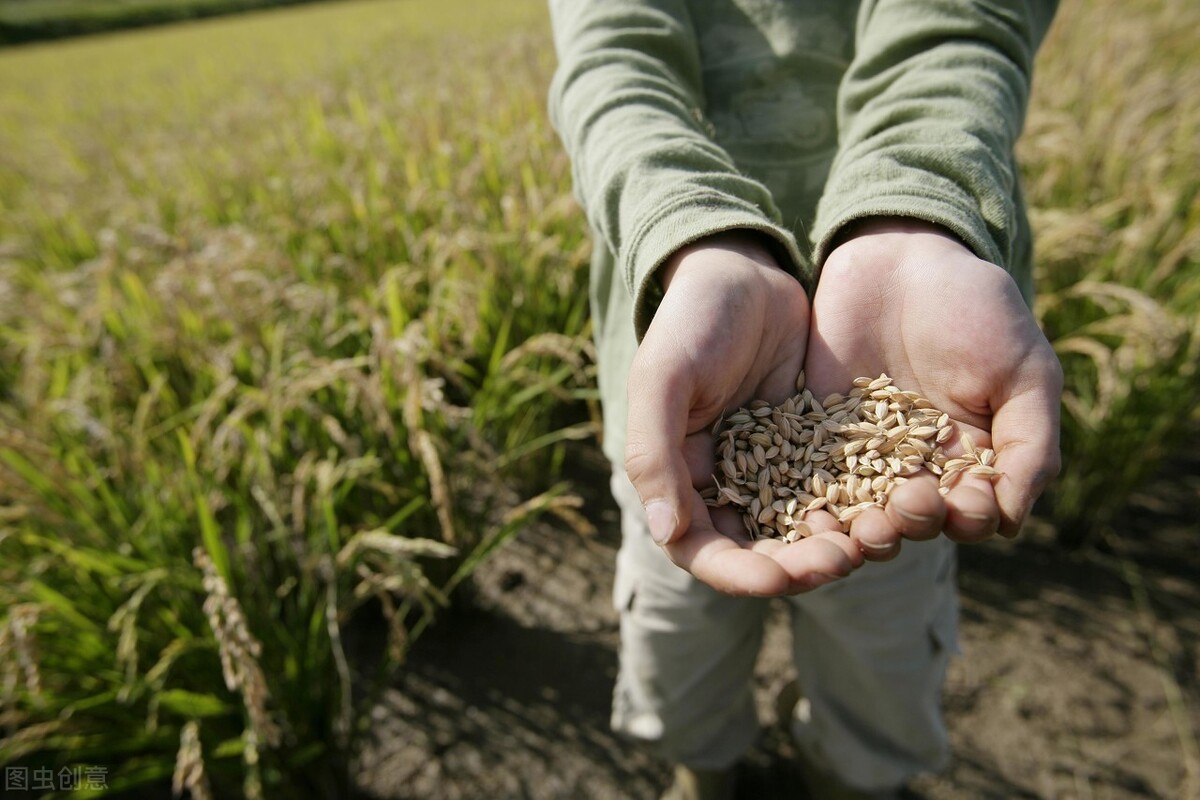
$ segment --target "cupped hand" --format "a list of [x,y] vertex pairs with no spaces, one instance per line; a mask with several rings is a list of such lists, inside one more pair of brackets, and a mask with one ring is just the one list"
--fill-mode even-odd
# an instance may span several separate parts
[[870,560],[888,560],[898,552],[902,538],[929,539],[941,532],[959,542],[980,542],[996,533],[1015,537],[1038,495],[1059,471],[1059,413],[1063,377],[1058,360],[1022,298],[1013,279],[999,267],[978,258],[957,239],[939,227],[917,221],[877,219],[857,226],[827,258],[812,305],[812,321],[805,365],[808,386],[819,397],[835,391],[844,392],[854,378],[887,373],[898,387],[920,393],[951,417],[959,434],[945,446],[951,457],[963,451],[962,433],[969,433],[976,445],[996,450],[995,466],[1002,474],[994,484],[983,478],[963,476],[943,498],[936,478],[927,473],[896,488],[884,509],[864,512],[852,523],[851,536]]
[[712,485],[715,462],[712,429],[722,413],[760,398],[777,404],[794,394],[795,380],[803,365],[809,326],[809,303],[802,285],[778,266],[759,238],[753,233],[735,232],[712,237],[678,251],[660,273],[666,291],[635,357],[628,380],[629,412],[625,468],[645,507],[652,535],[675,563],[718,590],[732,594],[767,596],[802,592],[844,576],[863,563],[861,551],[829,521],[815,536],[790,545],[776,540],[750,541],[735,511],[707,508],[697,489]]

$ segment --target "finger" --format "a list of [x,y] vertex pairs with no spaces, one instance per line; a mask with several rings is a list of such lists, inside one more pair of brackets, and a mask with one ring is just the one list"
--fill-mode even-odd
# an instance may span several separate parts
[[785,540],[777,538],[768,538],[764,537],[755,540],[744,545],[755,552],[762,555],[773,557],[783,547],[788,544]]
[[862,553],[846,534],[838,530],[814,534],[809,540],[817,540],[830,542],[840,550],[847,560],[851,571],[862,566],[864,562]]
[[772,554],[772,559],[783,568],[790,579],[789,595],[807,592],[847,576],[864,563],[863,555],[855,543],[845,534],[838,532],[823,532],[781,547]]
[[941,533],[946,515],[946,505],[938,490],[938,479],[930,473],[924,471],[910,477],[907,481],[893,489],[888,497],[885,513],[889,522],[903,537],[918,541],[933,539]]
[[1010,538],[1017,534],[1040,494],[1058,474],[1061,467],[1059,436],[1062,373],[1057,361],[1052,354],[1025,384],[1024,390],[1011,396],[996,409],[992,424],[992,445],[997,454],[995,468],[1002,473],[994,488],[999,510],[999,533]]
[[742,509],[727,505],[708,509],[713,527],[742,547],[749,547],[764,539],[753,540],[744,520],[745,513]]
[[809,527],[813,534],[824,533],[835,533],[844,534],[841,524],[833,514],[823,508],[808,512],[803,515],[803,520]]
[[[718,511],[725,511],[728,507],[714,510],[713,516],[716,528],[742,544],[764,554],[773,554],[781,547],[788,544],[787,540],[778,536],[774,531],[766,526],[759,526],[765,529],[763,534],[752,541],[745,534],[732,532],[732,525],[723,517],[718,519]],[[800,536],[807,538],[818,534],[835,533],[841,536],[845,536],[836,517],[824,511],[815,511],[806,513],[798,522],[808,530]],[[746,526],[742,524],[743,532]],[[734,521],[741,523],[739,519]]]
[[689,527],[691,519],[691,502],[689,498],[694,492],[688,466],[683,452],[692,386],[686,370],[686,359],[677,358],[669,337],[658,335],[653,323],[635,356],[628,380],[628,418],[624,467],[644,506],[651,534],[660,545],[674,540]]
[[[786,539],[782,538],[771,525],[759,525],[761,534],[752,541],[746,531],[746,525],[742,520],[745,512],[739,509],[735,516],[727,517],[719,513],[730,509],[727,505],[713,511],[714,524],[719,530],[745,546],[749,546],[762,552],[773,552],[776,545],[788,544]],[[798,533],[800,538],[806,538],[819,533],[834,533],[844,535],[841,525],[833,515],[823,510],[804,513],[797,521],[797,527],[803,531]]]
[[683,454],[689,477],[692,486],[697,489],[703,489],[714,485],[717,470],[714,439],[710,431],[703,431],[685,436]]
[[[693,513],[693,524],[686,534],[664,548],[673,562],[690,572],[699,579],[722,592],[738,595],[771,596],[806,592],[848,575],[864,562],[862,552],[840,531],[822,530],[805,539],[789,544],[779,539],[765,537],[741,544],[715,529],[700,509]],[[714,509],[714,517],[731,509]],[[827,515],[832,524],[837,522]]]
[[955,483],[946,497],[947,512],[945,530],[947,536],[957,542],[969,544],[983,541],[996,534],[1000,521],[1000,510],[991,482],[985,479],[972,476],[964,476]]
[[775,596],[790,593],[792,583],[789,575],[777,561],[764,554],[740,547],[738,543],[716,530],[712,523],[699,495],[693,492],[693,503],[700,504],[691,509],[692,524],[683,536],[664,546],[664,550],[673,562],[716,590],[730,595],[760,596]]
[[888,561],[898,555],[903,537],[890,520],[884,510],[879,508],[868,508],[856,517],[851,524],[850,536],[868,561]]

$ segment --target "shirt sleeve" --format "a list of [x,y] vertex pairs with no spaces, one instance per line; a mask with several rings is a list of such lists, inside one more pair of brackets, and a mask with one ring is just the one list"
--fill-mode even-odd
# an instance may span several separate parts
[[952,231],[981,258],[1010,269],[1021,224],[1018,178],[1013,151],[1023,125],[1029,96],[1034,57],[1055,13],[1057,3],[978,0],[865,0],[859,14],[855,56],[843,80],[838,100],[839,148],[821,199],[813,229],[813,261],[821,266],[840,232],[856,220],[880,216],[904,216],[938,224]]
[[639,339],[646,330],[660,295],[654,272],[676,249],[706,236],[735,228],[758,231],[774,244],[780,264],[811,285],[812,271],[790,231],[780,225],[780,214],[766,187],[740,173],[727,153],[706,133],[698,47],[685,2],[679,0],[549,0],[558,65],[550,90],[550,116],[571,159],[575,192],[600,243],[613,254],[625,287],[634,299],[634,324]]

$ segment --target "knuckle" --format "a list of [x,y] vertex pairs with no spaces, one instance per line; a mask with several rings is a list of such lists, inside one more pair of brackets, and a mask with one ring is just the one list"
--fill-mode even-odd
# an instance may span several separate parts
[[1050,357],[1047,360],[1047,364],[1046,368],[1047,374],[1046,381],[1048,385],[1054,392],[1056,396],[1060,396],[1063,390],[1065,379],[1063,367],[1061,362],[1051,349]]
[[1061,473],[1063,462],[1060,449],[1056,447],[1052,452],[1046,471],[1048,480],[1056,477]]
[[1057,450],[1052,455],[1035,475],[1035,486],[1038,491],[1044,488],[1061,474],[1062,468],[1062,460]]
[[648,451],[632,446],[627,446],[624,461],[624,468],[630,480],[636,485],[647,479],[657,471],[657,459]]

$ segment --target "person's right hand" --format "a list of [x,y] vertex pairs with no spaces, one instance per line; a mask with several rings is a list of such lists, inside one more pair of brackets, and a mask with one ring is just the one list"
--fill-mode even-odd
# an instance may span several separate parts
[[703,240],[678,251],[662,268],[664,297],[635,356],[628,382],[629,408],[625,468],[645,507],[652,535],[675,563],[714,588],[729,594],[768,596],[803,592],[845,576],[864,562],[860,549],[836,527],[834,518],[809,520],[820,533],[789,545],[771,538],[750,542],[735,509],[706,507],[697,489],[714,484],[715,460],[712,427],[723,414],[758,398],[779,404],[795,393],[795,382],[805,360],[810,308],[803,285],[780,268],[755,233],[731,232]]
[[960,543],[981,542],[996,534],[1015,536],[1040,493],[1060,470],[1059,423],[1063,375],[1057,358],[1008,272],[979,258],[952,234],[936,225],[906,218],[871,218],[854,224],[826,261],[813,302],[813,324],[806,357],[807,385],[818,395],[844,389],[855,377],[888,374],[898,386],[916,391],[950,416],[957,432],[943,446],[949,458],[963,454],[962,432],[969,434],[975,444],[996,450],[994,466],[1002,474],[996,482],[966,474],[942,498],[935,475],[926,472],[912,477],[892,493],[885,509],[866,509],[852,524],[850,534],[872,560],[886,560],[897,554],[904,539],[923,540],[943,534]]

